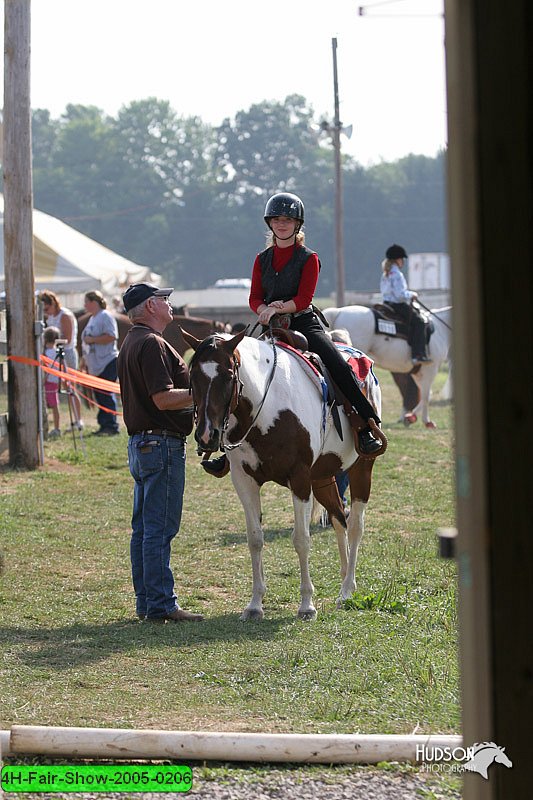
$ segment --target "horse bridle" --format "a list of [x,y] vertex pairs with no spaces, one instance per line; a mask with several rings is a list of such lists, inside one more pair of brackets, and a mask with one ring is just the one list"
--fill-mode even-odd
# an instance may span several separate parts
[[[258,418],[263,406],[274,377],[275,370],[277,365],[277,352],[273,338],[272,336],[273,358],[273,364],[266,385],[264,393],[258,408],[248,428],[245,433],[239,441],[234,443],[223,443],[225,433],[229,424],[229,418],[236,409],[240,401],[244,387],[239,371],[240,363],[240,358],[238,351],[233,353],[232,388],[231,394],[222,419],[220,449],[223,451],[235,449],[243,444]],[[194,423],[197,424],[198,415],[197,410],[197,404],[193,402]],[[216,340],[221,341],[226,341],[221,337],[213,336],[209,338],[209,343],[215,343]],[[197,357],[202,348],[201,344],[190,363],[191,369]]]
[[[275,370],[277,365],[277,352],[273,336],[271,339],[273,351],[273,364],[266,385],[264,393],[258,408],[247,430],[241,439],[235,443],[226,443],[223,447],[224,450],[231,450],[235,449],[243,444],[258,418],[263,406],[274,377]],[[242,382],[239,394],[239,400],[244,388]],[[270,324],[270,331],[272,335],[272,326]],[[226,424],[226,428],[229,421],[229,415]],[[223,435],[226,429],[223,426]]]

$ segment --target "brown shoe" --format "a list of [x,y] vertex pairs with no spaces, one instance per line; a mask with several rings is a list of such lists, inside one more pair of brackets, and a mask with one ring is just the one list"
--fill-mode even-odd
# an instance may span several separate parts
[[190,612],[180,608],[177,608],[172,612],[165,617],[165,619],[172,622],[193,621],[201,621],[205,618],[202,614]]

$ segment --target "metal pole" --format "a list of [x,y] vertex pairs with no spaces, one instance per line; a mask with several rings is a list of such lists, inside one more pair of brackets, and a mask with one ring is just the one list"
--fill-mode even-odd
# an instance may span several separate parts
[[336,301],[337,307],[345,306],[345,277],[343,231],[342,173],[341,166],[341,153],[340,136],[342,127],[339,114],[339,106],[337,60],[337,38],[332,38],[334,86],[334,110],[333,141],[335,161],[335,229],[336,263],[337,267],[336,276]]

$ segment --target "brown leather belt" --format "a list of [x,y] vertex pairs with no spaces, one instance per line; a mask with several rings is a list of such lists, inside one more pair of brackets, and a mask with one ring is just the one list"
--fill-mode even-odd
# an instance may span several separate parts
[[177,432],[164,429],[151,429],[149,430],[137,431],[132,435],[159,435],[165,437],[177,438],[185,441],[187,437],[185,434]]

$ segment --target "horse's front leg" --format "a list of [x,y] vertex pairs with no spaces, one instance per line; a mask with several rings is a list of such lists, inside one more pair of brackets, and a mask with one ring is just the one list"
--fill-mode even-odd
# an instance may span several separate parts
[[240,468],[236,469],[232,468],[232,478],[235,488],[243,506],[245,514],[247,533],[247,540],[250,553],[252,568],[252,596],[250,601],[241,614],[241,620],[262,620],[264,615],[263,608],[263,598],[266,592],[266,586],[264,578],[262,557],[264,541],[261,519],[260,489],[257,483]]
[[363,536],[364,530],[364,517],[367,503],[360,500],[354,500],[351,504],[348,520],[347,536],[348,542],[348,558],[345,576],[342,582],[339,597],[337,601],[337,607],[342,607],[344,601],[351,597],[356,589],[356,579],[355,574],[357,562],[359,546]]
[[348,562],[348,543],[346,529],[334,516],[331,520],[336,536],[340,561],[340,575],[342,580],[346,577]]
[[309,529],[313,502],[311,497],[306,501],[299,500],[293,493],[294,521],[294,527],[292,537],[293,545],[299,558],[300,572],[300,605],[298,611],[298,618],[306,620],[316,619],[316,611],[313,602],[314,587],[310,577],[309,564],[310,542],[310,533]]
[[337,603],[338,608],[342,607],[344,601],[350,598],[356,589],[356,578],[355,574],[357,562],[359,546],[364,533],[364,516],[371,489],[372,472],[375,461],[370,459],[359,458],[349,470],[351,503],[347,531],[348,548],[346,569],[343,579]]
[[418,384],[420,391],[420,402],[413,412],[415,414],[420,414],[423,424],[428,428],[434,428],[435,424],[431,420],[429,414],[429,405],[432,385],[437,374],[439,365],[435,363],[431,364],[423,365],[419,372],[418,376],[414,376],[415,380]]

